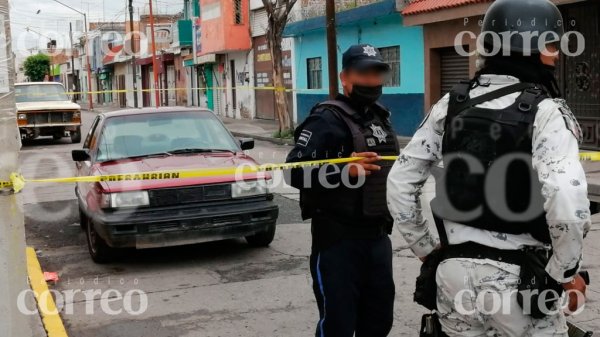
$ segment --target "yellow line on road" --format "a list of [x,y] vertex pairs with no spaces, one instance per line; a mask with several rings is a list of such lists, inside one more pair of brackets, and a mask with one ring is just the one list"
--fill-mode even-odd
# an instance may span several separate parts
[[28,274],[31,287],[37,303],[38,309],[42,318],[43,325],[46,330],[49,337],[68,337],[67,333],[47,284],[44,278],[38,258],[34,249],[30,247],[26,247],[27,266]]

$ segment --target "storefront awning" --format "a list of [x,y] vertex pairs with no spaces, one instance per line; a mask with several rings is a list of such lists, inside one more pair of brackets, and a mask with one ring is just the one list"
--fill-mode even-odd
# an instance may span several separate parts
[[196,64],[217,63],[216,62],[216,54],[208,54],[204,55],[198,56],[196,58]]
[[191,67],[195,65],[195,64],[193,59],[187,59],[189,60],[184,60],[183,65],[184,63],[184,67]]

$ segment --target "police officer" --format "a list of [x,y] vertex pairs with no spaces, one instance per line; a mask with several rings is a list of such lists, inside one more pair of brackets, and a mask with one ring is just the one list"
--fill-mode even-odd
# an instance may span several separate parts
[[[532,302],[526,311],[528,297],[517,291],[530,285],[559,292],[569,290],[567,309],[573,311],[583,304],[586,283],[578,273],[582,257],[583,239],[590,226],[590,217],[586,178],[578,157],[581,131],[570,109],[560,95],[553,73],[558,57],[558,43],[563,35],[562,18],[558,8],[547,0],[497,0],[490,7],[483,20],[482,66],[472,80],[462,82],[436,104],[394,165],[388,180],[388,205],[398,228],[416,255],[427,264],[440,252],[442,261],[437,267],[437,309],[442,328],[449,336],[567,336],[567,328],[563,312],[556,309],[559,304],[551,300],[547,311],[537,312],[543,308]],[[436,196],[431,204],[442,248],[422,215],[419,197],[422,186],[441,160],[443,164],[443,173],[436,177]],[[528,274],[537,274],[537,280]]]
[[340,77],[344,93],[333,100],[320,103],[312,109],[308,118],[295,130],[296,145],[287,157],[288,162],[343,158],[354,156],[363,158],[350,165],[327,165],[317,169],[294,169],[291,175],[291,185],[300,189],[300,204],[304,220],[312,217],[312,249],[310,264],[314,292],[318,306],[320,318],[316,328],[316,336],[367,337],[387,336],[392,326],[395,289],[392,272],[392,251],[389,236],[393,223],[386,204],[386,179],[392,164],[380,161],[379,155],[397,155],[399,151],[396,137],[390,122],[390,112],[377,102],[382,93],[382,86],[390,67],[383,60],[378,50],[371,45],[364,44],[351,46],[343,55],[343,68]]

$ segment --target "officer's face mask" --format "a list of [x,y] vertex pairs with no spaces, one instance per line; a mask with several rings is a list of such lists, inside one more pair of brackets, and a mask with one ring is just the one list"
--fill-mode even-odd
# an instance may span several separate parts
[[350,94],[350,99],[360,106],[368,106],[376,102],[382,95],[382,91],[383,85],[373,86],[367,86],[354,84],[352,90]]

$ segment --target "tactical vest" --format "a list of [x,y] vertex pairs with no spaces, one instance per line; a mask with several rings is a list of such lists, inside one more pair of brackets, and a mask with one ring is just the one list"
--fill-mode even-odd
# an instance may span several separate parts
[[[532,130],[539,103],[548,97],[546,93],[532,83],[519,83],[473,98],[469,98],[469,92],[472,87],[472,82],[462,81],[451,91],[442,144],[443,162],[444,169],[440,177],[436,177],[436,196],[432,202],[432,210],[436,217],[481,229],[511,234],[529,233],[536,239],[550,244],[550,238],[543,207],[544,200],[541,194],[541,185],[532,166]],[[481,103],[505,96],[516,92],[522,92],[513,104],[503,109],[488,109],[477,107]]]
[[[316,198],[316,204],[325,207],[332,205],[326,210],[343,217],[359,217],[391,219],[386,200],[386,190],[387,178],[394,162],[390,161],[383,161],[376,163],[382,170],[373,173],[365,178],[364,184],[358,188],[349,188],[341,185],[338,188],[316,194],[304,195],[303,198]],[[314,107],[310,114],[325,108],[333,112],[339,119],[343,121],[351,132],[354,152],[375,152],[382,156],[399,154],[399,146],[396,135],[387,116],[381,116],[377,113],[373,113],[373,119],[367,120],[363,117],[351,106],[343,101],[333,100],[321,103]],[[386,109],[379,105],[379,109],[388,113]]]

